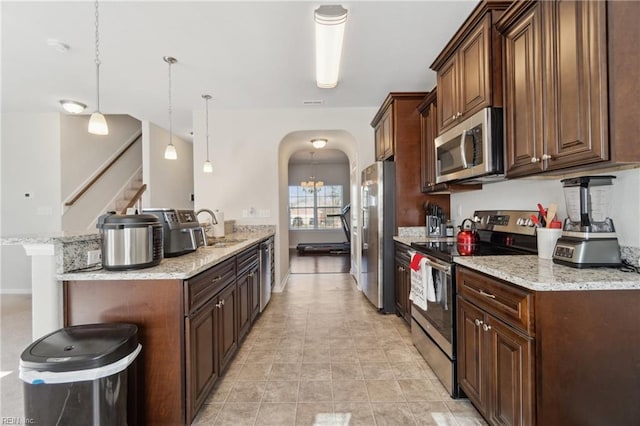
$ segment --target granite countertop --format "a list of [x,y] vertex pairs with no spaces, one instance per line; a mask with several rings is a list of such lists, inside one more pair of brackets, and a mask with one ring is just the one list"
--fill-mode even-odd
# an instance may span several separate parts
[[73,242],[92,240],[97,240],[101,239],[101,235],[98,231],[88,232],[73,232],[61,231],[61,232],[30,234],[0,237],[0,244],[5,245],[36,244],[74,243]]
[[271,236],[276,235],[271,231],[259,231],[257,232],[235,233],[226,235],[224,239],[244,239],[244,241],[225,247],[199,247],[195,252],[180,256],[162,259],[159,265],[153,267],[128,271],[109,271],[102,269],[94,271],[81,271],[58,274],[55,278],[60,281],[83,280],[145,280],[168,279],[187,279],[237,254],[247,248],[266,239]]
[[623,272],[614,268],[598,268],[578,269],[556,264],[551,260],[541,259],[535,255],[514,256],[502,256],[456,257],[454,261],[458,264],[509,282],[534,291],[562,291],[597,290],[640,290],[640,274],[633,272]]

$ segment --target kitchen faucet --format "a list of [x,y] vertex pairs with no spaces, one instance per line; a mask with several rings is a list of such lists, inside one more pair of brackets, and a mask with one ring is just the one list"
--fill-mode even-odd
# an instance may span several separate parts
[[218,224],[218,222],[214,212],[209,209],[201,209],[195,212],[196,218],[201,212],[205,212],[208,213],[211,217],[212,221],[212,225]]

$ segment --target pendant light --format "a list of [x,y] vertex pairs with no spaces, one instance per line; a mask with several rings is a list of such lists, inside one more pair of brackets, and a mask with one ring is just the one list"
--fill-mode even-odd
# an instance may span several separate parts
[[109,131],[105,117],[100,111],[100,88],[99,90],[100,76],[99,71],[101,62],[99,58],[99,19],[98,0],[95,0],[95,53],[96,75],[96,106],[97,108],[95,112],[91,114],[88,126],[88,132],[92,134],[101,135],[108,135]]
[[303,189],[305,191],[309,193],[316,193],[324,186],[324,182],[317,180],[314,174],[314,162],[313,160],[314,152],[310,150],[310,168],[311,174],[308,181],[303,181],[299,184]]
[[163,59],[168,65],[168,98],[169,128],[169,143],[166,148],[164,154],[164,158],[170,160],[177,160],[177,152],[175,147],[172,142],[173,141],[172,124],[172,85],[171,70],[172,64],[176,63],[177,59],[173,57],[169,56],[164,56]]
[[202,97],[205,101],[206,121],[206,160],[203,166],[203,173],[212,173],[213,169],[212,165],[209,159],[209,120],[208,103],[212,96],[208,95],[202,95]]

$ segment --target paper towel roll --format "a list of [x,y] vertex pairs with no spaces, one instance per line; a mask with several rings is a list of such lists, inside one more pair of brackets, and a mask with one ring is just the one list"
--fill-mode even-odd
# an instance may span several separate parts
[[214,213],[216,218],[217,224],[213,224],[213,236],[217,238],[224,237],[225,233],[224,218],[224,213],[218,210],[215,210]]

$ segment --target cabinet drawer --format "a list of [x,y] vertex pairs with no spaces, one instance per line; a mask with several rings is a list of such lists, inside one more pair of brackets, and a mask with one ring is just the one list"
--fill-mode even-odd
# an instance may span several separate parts
[[225,287],[227,285],[235,281],[236,273],[236,265],[235,258],[231,258],[185,281],[185,313],[192,313]]
[[409,264],[411,259],[409,252],[411,249],[410,247],[400,243],[396,243],[395,248],[395,256],[396,260],[400,262],[400,263]]
[[509,283],[463,268],[457,267],[457,290],[459,295],[472,302],[494,316],[504,321],[515,328],[522,330],[529,335],[533,335],[534,325],[533,312],[534,294]]
[[237,270],[238,274],[239,274],[247,270],[256,263],[258,262],[258,244],[247,249],[240,253],[236,256],[237,266]]

